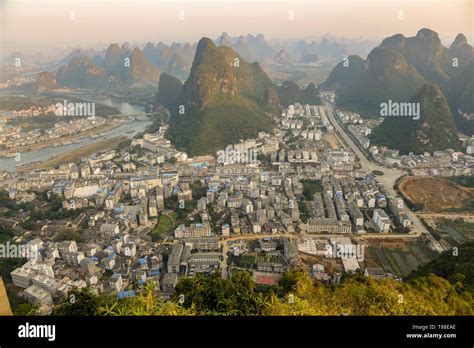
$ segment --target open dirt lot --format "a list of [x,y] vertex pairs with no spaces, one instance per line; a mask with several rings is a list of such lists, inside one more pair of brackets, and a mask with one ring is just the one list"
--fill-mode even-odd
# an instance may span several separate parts
[[328,133],[323,135],[323,139],[328,143],[332,150],[336,150],[340,148],[341,146],[341,145],[339,141],[334,134],[330,133]]
[[3,280],[0,276],[0,315],[3,316],[12,315],[12,314],[8,297],[4,285]]
[[473,190],[452,183],[444,179],[429,177],[410,177],[403,178],[399,186],[403,194],[414,204],[423,204],[424,208],[423,209],[424,212],[441,212],[447,209],[457,208],[461,208],[474,194]]
[[327,258],[323,256],[320,256],[312,255],[300,252],[299,256],[301,260],[305,265],[322,264],[325,266],[325,269],[328,274],[332,274],[335,272],[339,272],[343,270],[342,265],[336,258]]

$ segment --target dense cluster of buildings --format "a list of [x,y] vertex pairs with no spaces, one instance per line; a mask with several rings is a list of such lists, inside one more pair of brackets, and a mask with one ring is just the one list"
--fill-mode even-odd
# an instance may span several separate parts
[[[166,294],[170,295],[181,277],[222,272],[225,277],[234,269],[251,269],[258,284],[271,284],[298,259],[299,246],[287,237],[296,235],[319,236],[331,235],[346,238],[366,233],[411,233],[412,223],[404,211],[403,202],[399,197],[390,197],[375,176],[362,170],[353,152],[337,144],[323,106],[291,105],[283,114],[280,125],[270,133],[260,132],[256,138],[233,144],[226,150],[236,152],[255,151],[259,156],[257,161],[219,161],[212,156],[192,158],[174,148],[164,137],[165,126],[155,133],[134,138],[130,147],[99,152],[74,162],[61,164],[56,168],[3,175],[2,187],[15,200],[25,199],[40,209],[47,209],[43,196],[62,201],[62,211],[70,213],[73,218],[60,216],[35,221],[34,231],[22,229],[27,213],[1,220],[18,231],[17,243],[34,243],[39,256],[11,272],[14,283],[28,300],[47,306],[67,297],[72,288],[88,287],[98,293],[116,293],[119,298],[133,296],[140,285],[151,281]],[[233,243],[240,236],[249,242],[253,236],[261,242],[256,246]],[[167,219],[172,223],[158,239],[156,234]],[[345,270],[356,270],[353,259],[344,259]],[[317,266],[313,273],[322,280],[328,277]]]
[[399,151],[382,146],[371,145],[369,137],[373,129],[379,125],[382,121],[380,119],[372,120],[363,119],[359,114],[352,112],[336,109],[336,115],[339,121],[343,124],[359,145],[366,152],[379,164],[390,167],[393,166],[410,170],[416,175],[425,175],[446,177],[457,176],[467,176],[474,175],[474,136],[471,137],[461,136],[461,141],[464,152],[459,152],[452,149],[448,149],[431,153],[426,152],[422,154],[418,154],[410,153],[406,155],[400,155]]
[[66,142],[60,142],[61,138],[104,126],[106,122],[104,118],[100,117],[92,117],[88,118],[79,118],[68,121],[62,121],[55,123],[51,129],[42,130],[40,129],[35,129],[27,131],[22,130],[20,126],[12,126],[0,125],[0,145],[4,148],[13,150],[21,146],[32,145],[55,141],[66,144]]

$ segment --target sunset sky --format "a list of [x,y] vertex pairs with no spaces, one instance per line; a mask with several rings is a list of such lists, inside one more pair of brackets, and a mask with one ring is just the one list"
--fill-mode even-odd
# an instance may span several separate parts
[[108,0],[97,1],[87,0],[0,0],[0,39],[5,46],[20,49],[36,47],[61,47],[80,46],[85,47],[99,43],[121,42],[196,41],[203,36],[216,37],[225,30],[231,35],[263,33],[267,39],[311,38],[325,35],[351,37],[362,37],[375,40],[397,33],[412,37],[420,28],[427,27],[438,32],[445,44],[449,44],[458,32],[463,32],[471,43],[473,38],[473,0],[401,1],[374,0],[370,1],[349,0],[253,1],[169,1],[138,0],[134,1]]

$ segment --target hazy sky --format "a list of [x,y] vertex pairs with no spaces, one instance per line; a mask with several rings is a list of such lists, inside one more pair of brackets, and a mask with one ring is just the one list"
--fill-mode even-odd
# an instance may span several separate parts
[[247,1],[242,0],[224,1],[177,1],[137,0],[133,1],[109,0],[0,0],[0,39],[4,46],[21,48],[83,46],[112,42],[181,41],[193,42],[204,36],[215,38],[224,30],[233,35],[262,33],[269,39],[307,38],[325,35],[379,39],[398,32],[411,37],[423,26],[437,31],[442,39],[451,41],[457,33],[463,32],[472,44],[473,34],[473,0],[392,1],[384,0],[363,1],[355,0]]

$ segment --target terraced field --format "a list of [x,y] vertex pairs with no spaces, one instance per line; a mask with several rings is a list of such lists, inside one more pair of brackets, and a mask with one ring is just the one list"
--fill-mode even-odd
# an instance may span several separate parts
[[445,239],[452,244],[458,245],[471,240],[474,240],[474,223],[465,222],[461,220],[455,220],[437,219],[436,222],[437,227],[436,229],[439,233],[443,239]]
[[385,271],[393,274],[397,274],[399,273],[398,269],[396,269],[385,253],[383,248],[378,247],[374,246],[370,246],[369,248],[369,252],[375,257],[379,264]]
[[435,256],[419,242],[410,242],[402,246],[392,247],[388,245],[369,245],[369,257],[375,259],[375,262],[387,272],[403,277],[409,274],[413,270],[417,269],[421,265],[430,261]]
[[406,276],[409,272],[410,270],[404,259],[398,251],[390,251],[389,254],[392,259],[396,264],[398,269],[399,269],[400,273],[402,276]]
[[408,243],[407,245],[413,255],[417,255],[416,256],[422,265],[423,264],[428,263],[431,259],[426,254],[417,244],[418,243]]

